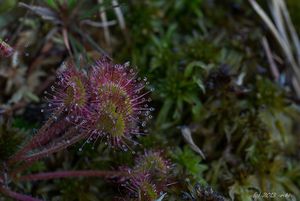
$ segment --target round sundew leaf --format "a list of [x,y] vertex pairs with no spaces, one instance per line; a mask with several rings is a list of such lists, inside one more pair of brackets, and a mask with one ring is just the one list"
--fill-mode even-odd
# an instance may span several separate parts
[[148,93],[142,93],[145,86],[144,83],[136,79],[136,73],[135,73],[124,65],[114,64],[110,61],[104,58],[96,62],[96,64],[91,71],[89,81],[91,90],[93,95],[91,98],[92,106],[91,104],[92,111],[90,117],[92,121],[92,125],[87,125],[86,129],[89,132],[92,139],[97,140],[98,137],[105,138],[108,142],[105,143],[128,151],[128,146],[125,141],[133,142],[131,137],[145,134],[142,127],[146,127],[146,120],[150,119],[150,109],[147,103],[150,101],[146,97]]
[[117,112],[122,113],[123,113],[124,116],[128,115],[132,115],[133,111],[133,108],[130,97],[126,91],[120,86],[115,85],[117,84],[111,83],[107,83],[100,87],[99,88],[99,98],[105,101],[108,101],[116,105],[117,105],[116,110]]
[[71,77],[69,87],[68,85],[65,92],[66,96],[64,100],[64,104],[67,106],[71,106],[74,103],[78,105],[79,107],[83,107],[86,103],[87,101],[86,94],[86,90],[84,84],[80,78],[81,77],[73,76],[75,77]]
[[165,162],[159,155],[155,154],[151,154],[149,155],[144,157],[142,161],[140,161],[140,166],[142,169],[149,170],[158,170],[164,172],[166,172],[167,168],[168,168],[166,163]]
[[71,104],[74,99],[75,93],[73,87],[69,86],[68,86],[66,90],[66,96],[64,100],[64,104],[68,106],[71,105]]
[[99,116],[97,119],[97,126],[96,124],[97,129],[113,137],[121,137],[124,135],[125,131],[125,122],[124,117],[120,114],[116,112],[116,107],[115,105],[111,103],[103,108],[104,112],[100,112]]
[[155,200],[157,197],[157,193],[154,185],[152,184],[148,181],[144,181],[141,183],[140,190],[141,197],[144,197],[144,199],[149,200]]

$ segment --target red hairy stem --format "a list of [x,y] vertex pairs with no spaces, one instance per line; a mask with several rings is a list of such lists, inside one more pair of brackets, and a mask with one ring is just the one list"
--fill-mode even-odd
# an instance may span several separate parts
[[40,147],[38,146],[43,146],[47,144],[52,140],[57,139],[55,138],[61,134],[65,135],[64,134],[65,130],[69,128],[68,127],[70,124],[63,119],[57,122],[53,122],[48,130],[44,131],[41,131],[44,133],[39,135],[40,131],[39,133],[38,131],[37,138],[31,141],[34,141],[31,147],[31,150]]
[[[52,145],[57,143],[66,141],[66,140],[71,138],[76,135],[81,135],[76,133],[80,133],[76,127],[75,125],[71,125],[71,127],[68,127],[67,124],[63,122],[60,126],[64,126],[66,128],[67,126],[68,128],[64,130],[61,134],[62,134],[61,136],[57,136],[57,138],[53,139],[51,143],[52,143]],[[51,146],[51,144],[48,144],[48,147]],[[47,150],[47,147],[43,147],[46,148]]]
[[[20,159],[22,159],[21,162],[24,162],[20,164],[21,165],[17,167],[10,173],[12,174],[10,174],[12,178],[16,178],[18,173],[21,173],[22,172],[31,166],[35,161],[36,160],[24,160],[23,161],[23,156],[26,157],[26,156],[22,155]],[[68,137],[70,135],[75,134],[73,133],[77,130],[74,128],[72,128],[63,135],[64,137]],[[45,147],[44,148],[45,153],[47,149],[46,147]],[[57,139],[61,141],[63,140],[61,139]],[[54,128],[53,126],[54,130],[56,130],[55,127]],[[42,145],[43,144],[39,145],[42,146]]]
[[124,176],[126,173],[118,171],[107,171],[87,170],[82,170],[80,171],[64,171],[50,172],[34,174],[22,176],[19,178],[21,182],[22,181],[29,181],[44,180],[48,180],[60,178],[88,177],[113,177]]
[[[76,129],[72,129],[63,133],[64,131],[63,130],[70,125],[66,121],[54,122],[52,118],[51,117],[44,125],[25,147],[24,147],[11,158],[8,162],[10,164],[21,161],[23,158],[27,158],[25,154],[29,151],[33,151],[33,149],[40,147],[42,147],[51,142],[51,140],[55,140],[55,136],[56,137],[61,134],[64,136],[68,136],[66,135],[71,132],[71,135],[75,130]],[[46,129],[50,127],[48,130]]]
[[67,140],[62,141],[64,142],[59,142],[56,144],[46,149],[28,156],[22,157],[20,159],[25,161],[26,163],[38,160],[42,158],[48,157],[49,155],[60,151],[74,144],[89,135],[87,134],[89,133],[81,133],[74,137]]
[[15,192],[10,190],[10,189],[2,187],[0,187],[0,192],[5,195],[16,200],[21,201],[42,201],[42,200],[26,195]]
[[[29,151],[40,145],[40,141],[46,138],[45,137],[49,138],[47,137],[49,132],[47,132],[47,128],[48,128],[53,124],[54,120],[54,118],[49,118],[47,121],[33,138],[20,150],[16,153],[8,160],[8,164],[10,165],[14,163],[19,162],[22,157],[23,156]],[[59,113],[60,112],[56,112],[55,115],[58,115]]]

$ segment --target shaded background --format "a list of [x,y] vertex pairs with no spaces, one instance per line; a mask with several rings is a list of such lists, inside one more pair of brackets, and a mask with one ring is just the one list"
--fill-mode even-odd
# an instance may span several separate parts
[[[145,149],[164,149],[175,165],[172,176],[176,184],[171,185],[164,200],[182,200],[190,194],[198,194],[192,191],[193,186],[198,182],[209,186],[230,200],[250,200],[254,192],[262,192],[289,193],[300,200],[299,127],[299,98],[296,85],[292,81],[295,75],[289,60],[269,28],[255,11],[248,1],[236,0],[144,0],[113,1],[109,0],[30,1],[0,0],[0,37],[17,50],[12,57],[0,61],[0,108],[1,113],[0,142],[0,161],[4,160],[12,154],[24,140],[30,138],[47,118],[47,113],[43,114],[39,111],[46,106],[43,100],[43,91],[48,89],[55,80],[56,72],[64,62],[73,60],[78,68],[86,68],[102,55],[108,55],[117,63],[128,62],[137,69],[141,78],[149,80],[148,89],[155,88],[151,96],[155,111],[148,127],[149,135],[138,140],[143,145],[133,148],[137,153]],[[112,200],[123,195],[113,181],[90,179],[71,179],[42,182],[23,183],[14,187],[20,191],[48,200]],[[123,165],[132,165],[133,153],[111,151],[101,144],[93,151],[88,145],[83,152],[78,152],[79,144],[35,164],[28,172],[51,171],[63,169],[113,169]],[[287,0],[287,7],[297,32],[300,33],[300,2],[296,0]],[[195,143],[204,153],[206,160],[191,149],[190,145],[184,141],[183,128],[191,132]],[[276,19],[276,13],[272,19],[271,1],[257,1],[272,20]],[[292,41],[289,47],[294,57],[298,56]],[[55,2],[62,2],[60,6]]]

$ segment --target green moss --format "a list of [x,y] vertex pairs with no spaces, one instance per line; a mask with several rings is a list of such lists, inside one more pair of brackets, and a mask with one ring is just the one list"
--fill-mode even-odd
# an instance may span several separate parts
[[[151,107],[155,108],[153,122],[150,122],[148,136],[131,139],[140,142],[140,146],[131,146],[131,152],[113,152],[101,144],[93,149],[94,145],[87,144],[82,152],[78,152],[79,144],[70,148],[69,152],[62,152],[45,161],[45,166],[36,163],[28,172],[45,170],[74,169],[90,169],[109,170],[124,166],[133,167],[135,155],[149,149],[163,149],[172,154],[172,161],[175,165],[170,176],[170,183],[177,182],[167,187],[165,200],[182,200],[181,191],[187,191],[188,185],[197,183],[208,184],[229,199],[240,201],[250,200],[255,192],[289,193],[300,200],[299,134],[298,123],[300,119],[298,101],[290,86],[291,75],[284,60],[272,44],[273,38],[267,34],[262,22],[248,2],[240,0],[213,1],[209,0],[188,0],[118,1],[126,24],[126,29],[122,29],[109,0],[101,5],[89,0],[80,5],[80,1],[68,1],[65,12],[51,0],[47,4],[66,20],[67,38],[59,33],[45,37],[54,26],[60,30],[63,25],[57,26],[35,17],[33,21],[30,14],[20,32],[27,31],[11,41],[12,45],[22,43],[22,38],[31,31],[36,32],[37,42],[32,43],[31,47],[34,56],[25,58],[20,54],[18,61],[25,68],[39,64],[48,77],[52,77],[53,68],[63,61],[69,53],[65,49],[64,40],[69,40],[73,56],[78,64],[98,58],[96,51],[107,50],[114,60],[121,62],[130,61],[133,66],[137,66],[141,78],[146,76],[151,83],[145,87],[153,88]],[[112,200],[117,196],[124,198],[125,192],[119,190],[113,182],[100,179],[72,179],[23,184],[18,184],[18,190],[35,195],[44,195],[43,199],[74,200]],[[118,97],[124,104],[111,101],[106,107],[107,113],[100,114],[98,127],[116,138],[122,136],[125,129],[125,109],[131,114],[130,98],[125,91],[113,85],[108,85],[101,88],[104,99],[106,94]],[[0,160],[5,160],[16,151],[24,139],[18,130],[8,128],[3,126],[0,130]],[[286,78],[287,82],[278,84],[273,81],[266,55],[261,45],[262,37],[267,37],[282,78]],[[105,12],[109,21],[118,23],[108,27],[112,44],[108,45],[102,30],[89,24],[102,21],[98,11],[103,5],[107,6]],[[12,35],[21,22],[15,12],[6,19],[4,15],[0,17],[0,24],[4,24],[1,37]],[[205,161],[188,146],[182,136],[180,126],[187,126],[196,145],[205,153]],[[288,0],[287,4],[296,28],[299,32],[300,17],[299,13],[300,5],[297,0]],[[202,196],[203,189],[198,186],[189,191],[190,200],[204,200]],[[157,193],[150,183],[144,183],[144,192],[148,195],[147,199],[157,199]],[[28,122],[13,115],[13,127],[30,129]],[[14,95],[2,90],[0,94],[1,105],[10,105],[9,100]],[[157,167],[163,169],[162,160],[151,158],[145,161],[145,169],[150,169],[152,159]],[[74,90],[68,87],[66,104],[70,102],[76,95]],[[10,65],[10,60],[1,60],[1,71]],[[9,77],[0,80],[0,86],[5,90]],[[75,80],[79,92],[84,95],[82,84]],[[31,70],[26,69],[27,74],[21,79],[29,77]],[[267,1],[257,1],[267,8]],[[35,2],[39,6],[45,6],[46,3]],[[79,98],[80,104],[84,104],[85,99]],[[74,17],[68,18],[74,8]],[[37,62],[32,58],[44,58]],[[14,85],[13,91],[20,89]],[[45,83],[38,80],[37,85]],[[41,68],[32,67],[33,71]]]
[[11,156],[18,150],[20,146],[23,142],[24,138],[24,132],[23,134],[20,130],[8,127],[4,125],[0,125],[0,163],[4,162],[6,160]]

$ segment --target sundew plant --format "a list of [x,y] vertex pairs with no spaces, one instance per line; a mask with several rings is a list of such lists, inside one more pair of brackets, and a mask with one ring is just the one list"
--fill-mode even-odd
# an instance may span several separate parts
[[299,0],[226,0],[222,1],[206,0],[40,0],[0,0],[0,201],[190,201],[229,201],[300,200],[300,135],[299,78],[300,58],[300,20],[298,12],[300,4]]

